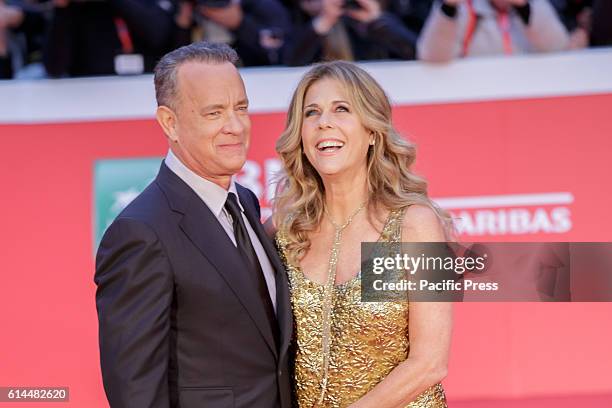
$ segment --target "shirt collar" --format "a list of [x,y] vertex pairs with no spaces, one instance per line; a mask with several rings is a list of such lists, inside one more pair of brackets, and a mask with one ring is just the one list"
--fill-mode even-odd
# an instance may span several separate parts
[[165,162],[166,166],[187,184],[200,198],[218,218],[224,211],[224,206],[227,199],[228,191],[236,194],[240,208],[244,212],[243,208],[237,193],[234,177],[231,178],[229,189],[227,190],[216,184],[198,175],[181,162],[180,160],[170,149],[166,155]]

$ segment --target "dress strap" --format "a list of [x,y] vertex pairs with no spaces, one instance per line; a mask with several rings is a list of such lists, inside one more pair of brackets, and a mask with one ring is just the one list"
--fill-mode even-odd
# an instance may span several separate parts
[[285,265],[289,265],[288,261],[287,252],[287,237],[284,229],[280,228],[282,229],[278,229],[275,235],[275,243],[281,259]]
[[381,234],[381,242],[390,242],[394,243],[401,242],[403,220],[406,207],[404,207],[399,209],[393,210],[389,213]]

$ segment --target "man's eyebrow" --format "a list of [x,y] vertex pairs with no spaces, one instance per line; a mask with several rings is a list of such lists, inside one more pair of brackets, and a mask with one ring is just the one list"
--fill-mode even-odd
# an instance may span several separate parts
[[226,107],[222,104],[212,104],[204,107],[199,111],[202,113],[207,112],[213,110],[222,109]]

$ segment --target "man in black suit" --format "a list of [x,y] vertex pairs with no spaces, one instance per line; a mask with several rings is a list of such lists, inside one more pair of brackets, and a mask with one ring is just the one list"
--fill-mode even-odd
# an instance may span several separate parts
[[232,178],[244,165],[250,138],[250,128],[244,84],[235,66],[236,52],[224,45],[196,43],[178,49],[164,56],[155,69],[157,119],[168,138],[170,149],[156,179],[123,211],[106,231],[97,254],[95,275],[102,374],[106,393],[112,408],[182,407],[216,407],[291,408],[287,352],[292,329],[292,322],[286,276],[273,244],[267,237],[261,225],[258,200],[251,191],[235,183]]

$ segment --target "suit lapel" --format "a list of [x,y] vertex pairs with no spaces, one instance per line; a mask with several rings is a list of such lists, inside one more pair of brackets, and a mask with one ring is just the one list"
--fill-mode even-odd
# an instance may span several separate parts
[[208,261],[213,265],[219,274],[223,278],[246,310],[275,356],[278,357],[274,339],[265,312],[257,295],[253,280],[237,249],[215,216],[201,199],[177,176],[163,164],[157,180],[174,210],[184,214],[178,225]]
[[262,226],[256,209],[249,195],[243,187],[237,184],[237,191],[246,216],[249,222],[259,239],[275,271],[276,290],[277,298],[277,319],[281,335],[280,353],[281,355],[287,351],[292,336],[293,324],[286,271],[279,257],[275,246],[272,241],[268,236]]

